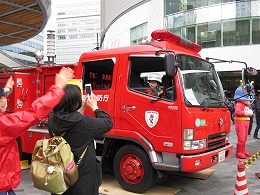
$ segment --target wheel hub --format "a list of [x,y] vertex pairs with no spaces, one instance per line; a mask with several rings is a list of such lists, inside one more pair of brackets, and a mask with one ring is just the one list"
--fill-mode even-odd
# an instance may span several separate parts
[[133,183],[137,183],[142,179],[144,172],[142,163],[140,159],[133,155],[127,155],[129,156],[125,156],[125,158],[123,158],[120,164],[120,168],[123,178],[127,181]]

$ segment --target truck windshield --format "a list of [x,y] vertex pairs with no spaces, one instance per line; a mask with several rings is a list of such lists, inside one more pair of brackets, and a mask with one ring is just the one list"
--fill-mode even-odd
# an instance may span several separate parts
[[177,62],[180,69],[180,73],[183,85],[183,88],[186,104],[192,106],[199,106],[207,108],[208,107],[223,107],[225,106],[224,102],[225,98],[221,82],[215,70],[214,65],[208,62],[196,57],[184,55],[177,55]]

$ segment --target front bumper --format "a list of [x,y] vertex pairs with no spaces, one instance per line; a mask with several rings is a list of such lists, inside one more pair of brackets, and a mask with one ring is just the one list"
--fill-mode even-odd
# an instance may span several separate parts
[[229,158],[230,157],[232,153],[233,145],[229,143],[228,145],[222,148],[212,151],[201,154],[188,156],[181,156],[180,163],[181,167],[180,168],[182,172],[194,172],[202,170],[210,167],[221,162],[227,158]]

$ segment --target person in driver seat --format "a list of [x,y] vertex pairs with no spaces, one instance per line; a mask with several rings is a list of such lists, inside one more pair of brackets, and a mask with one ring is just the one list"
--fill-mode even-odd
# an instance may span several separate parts
[[160,96],[163,92],[163,90],[161,88],[162,79],[160,74],[156,73],[152,73],[148,75],[148,80],[147,78],[150,88],[151,89],[146,89],[145,92],[151,95],[158,96]]

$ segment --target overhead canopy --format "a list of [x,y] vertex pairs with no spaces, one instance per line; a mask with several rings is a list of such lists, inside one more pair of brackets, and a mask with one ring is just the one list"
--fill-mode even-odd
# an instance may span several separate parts
[[0,46],[3,46],[20,42],[27,40],[35,36],[41,32],[47,23],[49,17],[51,12],[51,4],[50,0],[0,0]]

